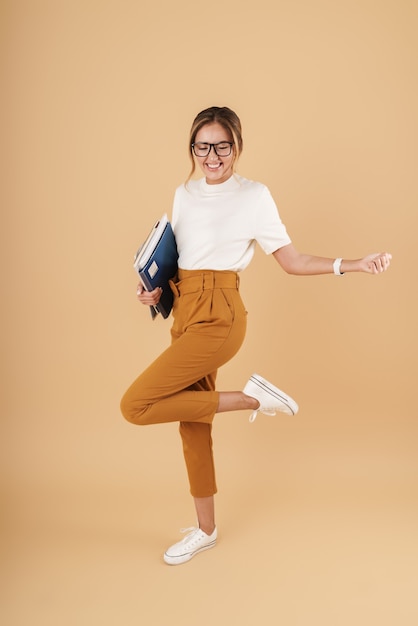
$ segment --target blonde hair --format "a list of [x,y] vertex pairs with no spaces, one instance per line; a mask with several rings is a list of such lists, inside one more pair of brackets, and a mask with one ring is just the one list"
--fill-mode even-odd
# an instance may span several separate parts
[[221,107],[213,106],[202,111],[197,115],[193,122],[190,133],[189,142],[189,154],[192,163],[192,167],[185,184],[192,178],[196,168],[192,145],[194,142],[197,134],[202,127],[208,124],[217,123],[224,127],[226,131],[230,133],[234,144],[233,148],[234,152],[233,169],[243,149],[243,143],[241,125],[240,120],[236,113],[227,107]]

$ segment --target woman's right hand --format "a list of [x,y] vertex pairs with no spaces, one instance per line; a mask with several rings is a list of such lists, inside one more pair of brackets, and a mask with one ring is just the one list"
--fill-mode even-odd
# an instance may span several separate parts
[[137,286],[137,292],[136,290],[138,300],[143,304],[149,306],[155,306],[159,301],[161,297],[162,293],[162,289],[159,287],[150,292],[146,291],[140,282]]

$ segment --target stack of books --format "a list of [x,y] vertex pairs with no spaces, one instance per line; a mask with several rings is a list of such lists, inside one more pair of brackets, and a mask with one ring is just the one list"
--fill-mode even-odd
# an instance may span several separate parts
[[151,311],[151,315],[153,319],[160,313],[164,319],[168,317],[172,309],[173,303],[173,294],[170,287],[169,282],[177,273],[178,252],[174,235],[171,225],[165,213],[162,218],[155,223],[148,236],[135,255],[134,263],[134,267],[139,276],[141,282],[147,291],[151,291],[158,287],[162,287],[162,294],[160,300],[157,305],[150,307]]

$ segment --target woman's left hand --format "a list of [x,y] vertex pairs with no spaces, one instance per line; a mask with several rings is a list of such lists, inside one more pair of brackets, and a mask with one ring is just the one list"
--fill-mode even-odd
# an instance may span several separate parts
[[360,271],[373,274],[378,274],[383,272],[387,270],[390,264],[392,257],[391,253],[375,253],[369,255],[358,261],[360,267]]

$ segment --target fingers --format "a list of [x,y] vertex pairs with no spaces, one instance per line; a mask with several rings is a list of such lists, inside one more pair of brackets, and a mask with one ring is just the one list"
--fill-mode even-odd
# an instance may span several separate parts
[[374,256],[370,260],[370,268],[372,273],[377,274],[381,273],[387,270],[390,264],[392,257],[391,253],[381,253]]
[[143,304],[150,305],[154,305],[158,304],[162,293],[162,288],[158,287],[152,291],[149,292],[145,290],[142,284],[138,284],[136,293],[139,301]]

